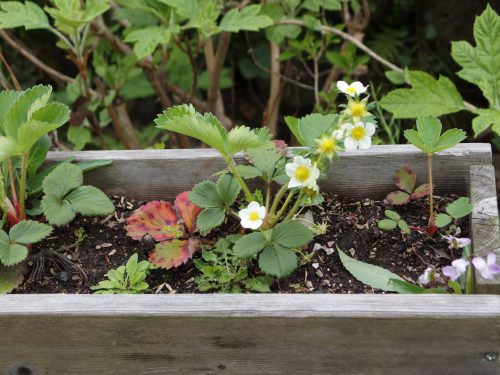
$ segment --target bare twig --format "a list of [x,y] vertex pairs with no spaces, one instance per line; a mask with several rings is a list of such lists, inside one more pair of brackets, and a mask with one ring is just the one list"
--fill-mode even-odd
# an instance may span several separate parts
[[280,110],[280,105],[282,93],[282,86],[280,70],[281,70],[280,53],[280,46],[274,43],[270,43],[270,57],[271,61],[270,80],[270,92],[263,118],[263,124],[267,124],[269,130],[273,137],[277,137],[277,127]]
[[22,91],[22,88],[19,83],[16,76],[8,63],[5,58],[3,54],[0,51],[0,58],[3,63],[5,66],[12,80],[14,86],[17,91]]

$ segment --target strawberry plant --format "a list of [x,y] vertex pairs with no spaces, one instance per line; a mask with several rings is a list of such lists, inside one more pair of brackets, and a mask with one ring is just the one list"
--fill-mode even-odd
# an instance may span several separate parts
[[176,200],[173,207],[169,202],[159,201],[152,201],[140,207],[128,218],[126,227],[127,235],[136,240],[140,240],[148,235],[158,242],[149,257],[150,262],[161,268],[168,269],[179,266],[192,258],[195,253],[200,249],[201,240],[193,235],[198,231],[197,222],[201,210],[197,207],[189,200],[187,192],[183,192],[177,196]]
[[396,171],[395,178],[395,185],[401,190],[389,193],[386,199],[390,204],[396,205],[400,205],[405,204],[409,202],[414,199],[422,198],[430,194],[430,189],[428,184],[423,184],[417,187],[416,187],[416,174],[411,168],[407,167],[403,167]]

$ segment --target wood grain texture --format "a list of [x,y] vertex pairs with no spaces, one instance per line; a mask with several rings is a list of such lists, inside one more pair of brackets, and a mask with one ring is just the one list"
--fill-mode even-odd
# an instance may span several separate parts
[[[470,175],[469,193],[474,209],[471,215],[471,237],[473,241],[473,250],[474,254],[483,257],[492,252],[497,255],[497,261],[500,260],[500,227],[495,180],[495,168],[491,165],[478,165],[471,166]],[[483,293],[500,294],[500,274],[493,280],[487,280],[481,277],[480,273],[476,272],[476,292]]]
[[446,296],[436,295],[420,296],[374,295],[178,295],[144,296],[12,295],[0,297],[0,374],[17,374],[20,367],[31,370],[32,374],[200,374],[208,375],[239,374],[442,374],[492,375],[498,373],[499,361],[487,361],[484,354],[497,352],[500,339],[500,296]]
[[[162,199],[171,200],[181,191],[189,190],[201,180],[211,178],[213,174],[224,169],[226,165],[216,151],[209,149],[195,149],[191,150],[102,151],[91,151],[70,153],[60,152],[49,154],[49,162],[60,161],[72,156],[79,160],[113,159],[113,165],[103,169],[90,172],[85,175],[86,182],[97,186],[111,194],[123,195],[140,200]],[[426,174],[426,155],[411,145],[395,145],[393,146],[374,146],[370,149],[341,153],[339,160],[334,163],[326,180],[320,183],[324,190],[355,199],[368,197],[381,198],[394,189],[394,172],[406,164],[416,171],[419,183],[424,182]],[[491,164],[491,146],[487,144],[462,144],[434,156],[434,176],[438,192],[447,192],[465,194],[470,165]],[[235,158],[241,163],[243,157],[240,155]]]

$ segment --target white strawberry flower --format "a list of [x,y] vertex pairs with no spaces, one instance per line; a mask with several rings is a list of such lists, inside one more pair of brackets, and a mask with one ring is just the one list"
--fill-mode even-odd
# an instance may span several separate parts
[[255,201],[254,201],[249,204],[247,208],[240,210],[238,214],[241,220],[241,226],[244,228],[251,229],[255,230],[261,227],[266,216],[266,208]]
[[320,171],[316,167],[312,165],[312,161],[310,159],[306,159],[301,156],[295,156],[292,163],[286,164],[285,168],[286,174],[290,177],[289,188],[302,187],[312,187],[316,186],[316,181],[320,175]]
[[368,88],[368,84],[367,86],[363,86],[362,82],[356,81],[350,84],[344,81],[338,81],[337,84],[337,88],[343,93],[352,97],[356,95],[358,96],[366,92]]
[[344,146],[346,150],[365,149],[369,149],[371,145],[371,138],[375,133],[376,126],[372,123],[357,122],[355,125],[348,123],[343,124],[341,127],[345,132]]

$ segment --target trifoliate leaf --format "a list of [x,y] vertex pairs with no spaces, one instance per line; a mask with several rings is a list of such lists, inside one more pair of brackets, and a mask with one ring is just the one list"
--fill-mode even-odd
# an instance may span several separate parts
[[314,236],[311,230],[299,223],[295,221],[287,221],[279,224],[274,228],[272,233],[271,240],[273,243],[278,244],[283,247],[290,248],[298,248],[303,246],[307,244],[312,240]]
[[408,74],[409,81],[412,86],[411,89],[404,88],[391,91],[380,101],[380,105],[385,109],[393,113],[395,118],[415,118],[421,116],[439,116],[445,114],[457,112],[464,109],[463,100],[455,85],[447,78],[442,76],[436,81],[430,74],[419,71],[409,71]]
[[81,186],[70,193],[65,199],[70,203],[77,213],[87,216],[101,216],[108,215],[114,212],[115,208],[111,200],[100,190],[92,186]]
[[212,207],[214,208],[207,208],[202,211],[199,216],[197,221],[199,230],[202,232],[207,232],[221,225],[225,218],[225,210],[222,208],[218,208]]
[[462,68],[457,74],[466,81],[478,85],[489,102],[490,106],[499,108],[500,104],[500,94],[499,90],[500,84],[500,48],[499,44],[500,36],[500,16],[488,4],[483,13],[476,18],[474,25],[474,38],[476,43],[475,47],[465,41],[452,42],[452,47],[451,54],[453,58]]
[[196,185],[188,195],[189,199],[197,206],[203,208],[224,208],[224,204],[220,197],[219,192],[215,183],[211,181],[202,181]]
[[76,210],[71,206],[70,202],[52,194],[47,194],[42,197],[41,203],[41,208],[49,223],[53,225],[60,226],[64,225],[72,221],[76,216]]
[[446,208],[446,212],[452,217],[456,219],[463,217],[471,213],[474,207],[470,202],[470,199],[466,197],[461,197],[448,205]]
[[390,210],[385,210],[385,216],[386,216],[390,219],[397,221],[401,219],[401,217],[397,212]]
[[240,30],[253,31],[257,31],[260,29],[273,25],[273,20],[269,17],[265,15],[259,15],[261,9],[261,5],[249,5],[240,10],[236,7],[230,10],[223,18],[219,26],[222,31],[239,32]]
[[391,281],[392,279],[404,281],[401,277],[381,267],[360,261],[350,257],[339,249],[337,249],[342,263],[347,270],[359,281],[374,288],[383,290],[396,292],[398,291]]
[[296,270],[297,266],[297,257],[295,253],[292,249],[283,247],[279,245],[275,244],[267,247],[259,254],[259,266],[262,271],[269,275],[279,278],[286,277]]
[[64,197],[69,192],[82,185],[83,181],[83,173],[79,167],[70,163],[62,163],[46,176],[43,182],[43,188],[44,194],[50,194],[60,198]]
[[242,237],[236,242],[233,250],[239,258],[249,258],[259,253],[265,246],[267,241],[264,235],[260,232],[254,232],[249,234]]
[[443,213],[439,213],[435,218],[435,223],[434,223],[438,228],[442,228],[448,225],[452,222],[452,218],[448,215]]
[[393,205],[400,205],[405,204],[409,202],[411,198],[411,195],[402,191],[396,191],[388,194],[386,198],[389,203]]
[[49,225],[41,223],[34,221],[28,220],[26,221],[22,221],[15,225],[11,228],[9,234],[10,240],[20,244],[32,244],[37,242],[45,238],[52,233],[52,227]]

